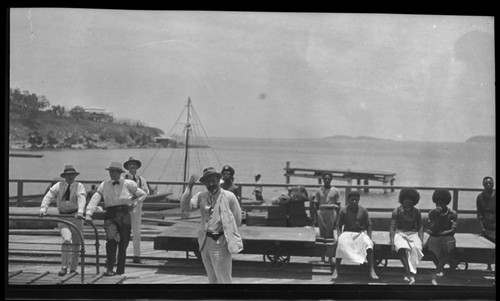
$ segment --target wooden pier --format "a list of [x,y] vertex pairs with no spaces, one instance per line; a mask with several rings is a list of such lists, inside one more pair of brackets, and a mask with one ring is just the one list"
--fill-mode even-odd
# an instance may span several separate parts
[[[369,181],[377,181],[381,182],[385,185],[390,184],[390,186],[394,186],[395,177],[396,173],[380,171],[365,171],[346,169],[347,170],[335,169],[322,169],[300,168],[292,168],[287,160],[285,170],[286,183],[289,184],[291,177],[313,178],[318,179],[318,184],[322,184],[322,174],[326,172],[332,173],[334,179],[347,181],[348,185],[352,185],[353,180],[357,180],[357,185],[361,185],[361,181],[363,181],[363,185],[369,185]],[[364,191],[368,192],[369,188],[365,188]],[[390,191],[394,191],[393,187]]]

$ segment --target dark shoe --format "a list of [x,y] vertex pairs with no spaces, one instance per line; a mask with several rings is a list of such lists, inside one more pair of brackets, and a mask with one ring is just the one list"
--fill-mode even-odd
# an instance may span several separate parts
[[60,272],[57,274],[60,276],[65,276],[67,273],[67,268],[62,268]]
[[116,274],[115,272],[111,270],[107,270],[104,274],[104,276],[109,277],[116,275]]
[[75,270],[70,270],[70,273],[77,273],[77,274],[79,273]]
[[133,263],[139,264],[143,264],[143,261],[141,261],[140,257],[133,257]]

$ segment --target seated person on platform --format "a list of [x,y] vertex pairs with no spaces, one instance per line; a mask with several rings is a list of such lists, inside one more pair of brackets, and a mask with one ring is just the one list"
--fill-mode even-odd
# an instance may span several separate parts
[[373,242],[371,238],[372,230],[371,221],[367,210],[358,204],[360,199],[360,194],[356,191],[352,191],[348,193],[347,205],[340,210],[339,216],[337,222],[338,243],[336,251],[336,261],[335,268],[332,275],[332,280],[338,279],[339,269],[342,259],[346,259],[361,264],[363,264],[367,259],[369,267],[369,274],[372,279],[379,279],[374,270]]
[[456,245],[456,240],[454,236],[457,228],[457,213],[446,206],[451,202],[452,197],[449,191],[444,189],[436,189],[432,196],[432,200],[437,207],[429,212],[429,226],[427,231],[430,235],[426,243],[427,248],[433,256],[433,260],[436,266],[435,274],[432,279],[432,284],[437,285],[437,277],[442,277],[444,274],[444,267],[446,263],[453,264],[453,255]]
[[483,178],[483,184],[484,190],[478,195],[476,200],[477,212],[477,217],[481,223],[482,231],[482,236],[495,243],[496,241],[496,190],[493,189],[494,185],[493,178],[488,176]]
[[402,263],[406,273],[404,280],[409,282],[409,284],[413,284],[415,280],[414,276],[417,272],[417,266],[423,256],[422,250],[423,232],[423,228],[421,222],[421,214],[419,210],[414,207],[419,201],[420,197],[419,193],[413,188],[404,188],[400,190],[399,199],[400,206],[395,209],[392,213],[390,228],[390,240],[391,250],[396,251]]

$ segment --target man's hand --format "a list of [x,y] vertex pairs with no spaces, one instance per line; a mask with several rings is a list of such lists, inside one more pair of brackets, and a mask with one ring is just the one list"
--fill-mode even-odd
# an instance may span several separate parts
[[83,213],[78,212],[75,216],[76,219],[82,219],[82,220],[86,218],[83,216]]
[[44,217],[48,214],[46,212],[42,211],[40,211],[39,216],[40,217]]
[[191,189],[199,178],[198,177],[198,176],[194,174],[190,176],[188,183],[188,187]]

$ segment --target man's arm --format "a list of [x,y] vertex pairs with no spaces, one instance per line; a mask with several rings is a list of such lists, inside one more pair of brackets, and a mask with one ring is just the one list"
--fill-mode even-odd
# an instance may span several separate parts
[[55,184],[48,190],[43,199],[40,208],[40,216],[46,215],[47,210],[49,206],[52,201],[56,200],[58,192],[59,186],[59,182]]
[[86,191],[84,185],[80,183],[78,183],[77,188],[77,199],[78,209],[78,213],[83,214],[85,208],[86,202]]
[[103,196],[104,186],[104,182],[102,182],[98,187],[89,202],[87,206],[86,212],[86,216],[91,217],[95,211],[99,202],[100,202]]
[[241,213],[241,208],[237,199],[235,195],[231,193],[229,194],[227,194],[229,199],[230,208],[234,217],[236,223],[239,228],[241,225],[242,220]]
[[180,202],[181,212],[188,212],[193,210],[194,209],[192,205],[191,206],[192,193],[192,189],[194,185],[198,178],[196,175],[191,175],[186,188],[181,197]]

